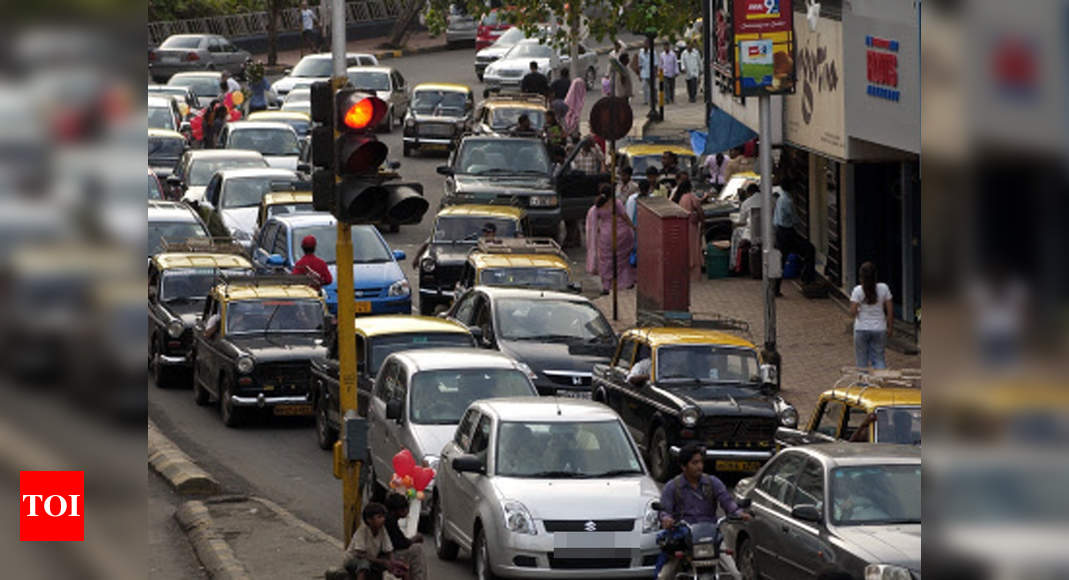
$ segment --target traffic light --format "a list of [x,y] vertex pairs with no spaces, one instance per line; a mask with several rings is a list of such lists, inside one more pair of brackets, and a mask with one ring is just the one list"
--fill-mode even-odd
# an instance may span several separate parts
[[334,211],[334,185],[335,181],[334,168],[335,163],[334,140],[334,89],[329,81],[314,82],[310,88],[310,100],[312,121],[316,124],[311,131],[311,147],[313,171],[313,208],[318,211]]

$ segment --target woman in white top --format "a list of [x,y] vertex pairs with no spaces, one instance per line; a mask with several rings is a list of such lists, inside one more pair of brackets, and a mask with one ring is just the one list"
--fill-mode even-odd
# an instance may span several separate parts
[[850,312],[854,319],[854,334],[856,366],[862,368],[886,369],[885,354],[886,339],[890,336],[893,326],[893,310],[892,295],[886,283],[876,283],[877,271],[873,262],[864,262],[859,269],[860,284],[854,288],[851,294]]

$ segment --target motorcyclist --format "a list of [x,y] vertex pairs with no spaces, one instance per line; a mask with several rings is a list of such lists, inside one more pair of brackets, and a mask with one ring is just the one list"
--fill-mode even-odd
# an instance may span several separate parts
[[[752,517],[739,508],[730,492],[722,481],[715,476],[704,473],[704,461],[705,449],[700,444],[692,442],[685,445],[678,454],[682,473],[669,481],[663,489],[660,503],[662,508],[660,515],[663,528],[670,529],[682,520],[692,524],[717,520],[717,504],[721,507],[727,515],[747,520]],[[660,580],[666,580],[674,578],[680,561],[672,557],[664,563],[656,577]]]

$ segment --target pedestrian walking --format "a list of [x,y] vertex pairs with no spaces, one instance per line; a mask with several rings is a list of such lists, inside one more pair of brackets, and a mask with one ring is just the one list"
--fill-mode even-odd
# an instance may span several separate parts
[[[640,80],[643,87],[643,104],[648,105],[652,99],[656,100],[656,94],[651,96],[650,91],[650,78],[651,73],[650,66],[653,61],[653,47],[651,41],[647,40],[645,48],[639,52],[638,65],[638,71]],[[656,69],[653,71],[655,75]]]
[[569,108],[564,100],[566,94],[558,99],[552,89],[547,91],[546,96],[548,107],[556,116],[558,122],[563,122],[563,120],[567,114]]
[[385,506],[387,511],[385,529],[394,548],[394,558],[408,566],[408,573],[407,580],[427,580],[426,558],[422,548],[423,536],[417,533],[411,537],[406,537],[400,526],[399,520],[407,518],[409,514],[410,504],[406,497],[396,492],[391,492],[385,499]]
[[699,279],[701,274],[701,230],[704,215],[700,199],[692,192],[692,184],[686,177],[686,172],[680,172],[677,185],[673,193],[671,200],[688,213],[689,231],[688,250],[691,279]]
[[679,71],[679,66],[678,59],[669,42],[664,42],[664,51],[660,56],[660,67],[663,72],[665,86],[664,90],[665,94],[665,103],[670,104],[674,103],[675,87],[675,81]]
[[264,77],[264,67],[262,63],[257,62],[250,65],[246,71],[250,96],[249,101],[249,111],[252,112],[266,110],[272,94],[270,85]]
[[[796,246],[794,225],[795,221],[795,214],[792,200],[789,192],[780,187],[775,187],[773,191],[774,204],[773,223],[775,231],[775,238],[776,248],[780,251],[781,269],[789,253],[793,252]],[[773,279],[773,285],[775,296],[782,297],[781,288],[782,277]]]
[[570,88],[571,81],[570,76],[570,70],[568,66],[562,66],[560,69],[558,78],[554,80],[550,84],[550,89],[552,92],[554,98],[563,100],[566,96]]
[[610,73],[609,77],[613,87],[612,95],[618,97],[627,99],[629,103],[634,93],[632,74],[629,66],[630,60],[630,55],[626,53],[622,53],[618,60],[618,64],[610,61]]
[[529,62],[529,72],[521,79],[521,92],[526,93],[532,93],[538,95],[545,95],[549,87],[548,79],[540,72],[536,61]]
[[297,275],[307,275],[314,279],[317,283],[313,286],[318,290],[325,285],[330,285],[333,280],[328,266],[326,262],[315,255],[317,240],[313,235],[307,235],[302,240],[301,245],[304,255],[294,266],[292,270],[292,274]]
[[565,103],[568,107],[568,111],[563,120],[563,126],[568,136],[579,136],[579,126],[585,101],[586,94],[586,86],[582,78],[573,79],[570,87],[565,99]]
[[[623,206],[618,200],[613,199],[611,187],[608,183],[601,183],[594,206],[589,209],[586,216],[587,272],[600,276],[602,288],[601,294],[608,294],[612,284],[614,264],[616,271],[617,286],[624,289],[631,288],[635,282],[635,271],[630,262],[630,257],[635,241],[635,226],[627,216]],[[615,251],[612,243],[613,205],[616,213],[616,242]]]
[[893,308],[892,295],[887,284],[877,281],[877,268],[872,262],[866,261],[859,269],[860,284],[854,287],[850,297],[850,312],[854,319],[854,338],[856,366],[860,368],[886,369],[885,352],[886,341],[893,329]]
[[317,26],[318,22],[318,16],[315,11],[310,8],[306,0],[301,2],[301,9],[300,13],[302,26],[302,43],[301,55],[304,56],[306,48],[311,53],[318,52],[319,46],[319,35]]
[[626,212],[629,218],[637,226],[637,204],[639,199],[645,197],[649,197],[650,193],[650,185],[649,181],[637,182],[637,191],[628,196],[626,200],[625,207]]
[[686,75],[686,80],[689,102],[693,104],[696,100],[700,76],[703,71],[703,66],[701,54],[693,43],[689,43],[688,47],[682,54],[682,68]]

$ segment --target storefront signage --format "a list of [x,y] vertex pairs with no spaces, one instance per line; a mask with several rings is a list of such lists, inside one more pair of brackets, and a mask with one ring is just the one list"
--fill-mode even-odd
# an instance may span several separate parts
[[870,96],[896,102],[900,101],[900,92],[898,88],[898,55],[899,45],[898,41],[871,36],[865,38],[866,47],[867,81],[866,94]]
[[750,96],[793,93],[795,78],[793,26],[793,15],[791,0],[733,0],[731,20],[733,36],[734,92],[735,96]]
[[796,28],[798,92],[785,98],[784,137],[788,142],[836,159],[846,159],[845,114],[843,72],[842,27],[841,22],[821,16],[812,30],[805,20],[801,20]]

